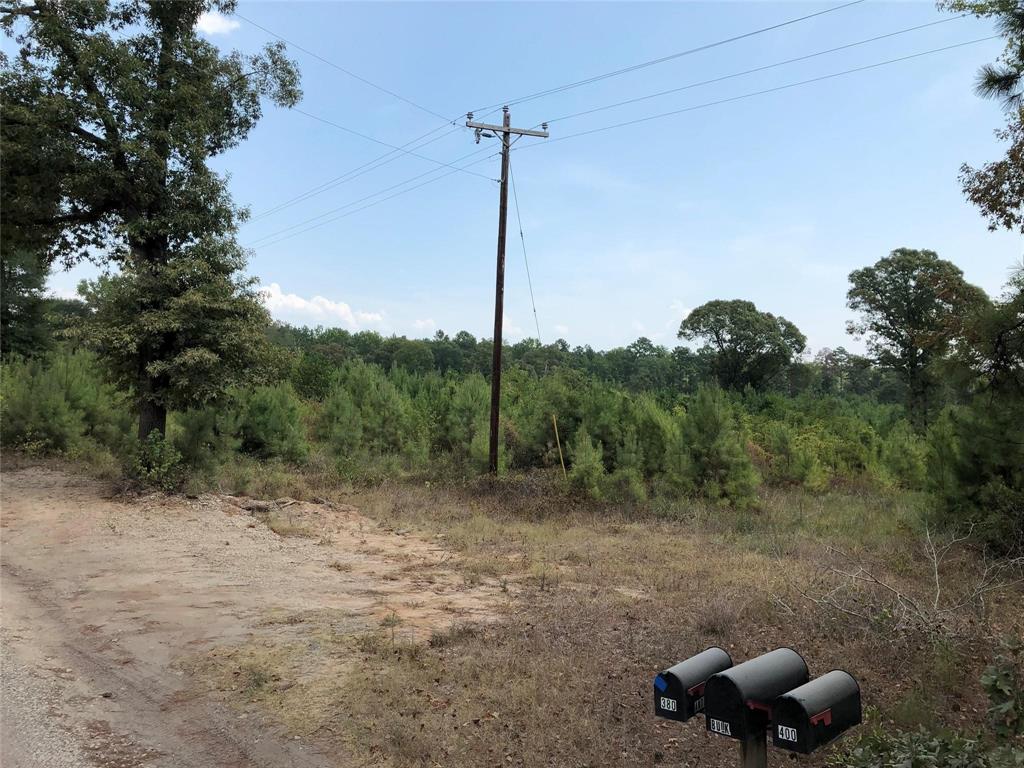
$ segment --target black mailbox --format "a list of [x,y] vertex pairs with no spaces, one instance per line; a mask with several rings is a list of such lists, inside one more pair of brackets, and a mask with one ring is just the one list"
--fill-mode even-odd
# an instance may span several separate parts
[[808,682],[808,670],[803,658],[796,652],[788,648],[779,648],[714,675],[707,682],[705,689],[706,726],[709,731],[744,741],[764,734],[772,721],[772,707],[779,696]]
[[862,715],[859,685],[852,676],[842,670],[834,670],[779,697],[775,703],[773,714],[773,743],[776,747],[804,754],[808,754],[838,737],[845,731],[861,722]]
[[686,721],[704,711],[704,693],[706,681],[714,674],[730,668],[733,662],[728,653],[721,648],[712,647],[658,674],[654,680],[654,693],[655,715],[677,721]]

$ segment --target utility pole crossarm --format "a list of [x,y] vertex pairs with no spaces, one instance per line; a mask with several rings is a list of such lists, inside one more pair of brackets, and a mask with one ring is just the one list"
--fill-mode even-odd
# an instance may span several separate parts
[[541,130],[517,128],[476,122],[468,119],[465,123],[466,127],[482,130],[491,131],[495,133],[510,133],[520,135],[544,138],[549,138],[549,133],[545,130]]

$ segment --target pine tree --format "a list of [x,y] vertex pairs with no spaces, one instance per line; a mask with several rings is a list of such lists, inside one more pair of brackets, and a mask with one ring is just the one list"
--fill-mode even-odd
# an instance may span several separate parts
[[725,502],[741,508],[754,504],[759,478],[746,450],[742,434],[734,420],[732,410],[723,392],[718,388],[700,387],[686,414],[681,431],[681,440],[688,459],[683,470],[689,473],[689,480],[698,493],[713,501]]
[[25,250],[15,249],[4,243],[0,243],[0,354],[32,355],[44,352],[49,347],[50,336],[45,317],[46,303],[43,295],[48,271],[40,257]]
[[594,499],[601,499],[603,495],[602,487],[606,471],[603,462],[603,449],[600,443],[595,444],[591,438],[586,425],[581,425],[577,430],[569,448],[571,467],[568,474],[569,481],[573,487]]
[[359,450],[362,438],[362,420],[355,402],[345,388],[339,384],[335,384],[323,405],[317,428],[317,437],[328,443],[332,452],[339,457],[350,457]]

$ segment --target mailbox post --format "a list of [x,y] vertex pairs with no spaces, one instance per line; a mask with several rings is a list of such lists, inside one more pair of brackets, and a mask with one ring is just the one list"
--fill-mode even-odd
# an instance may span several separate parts
[[700,714],[705,715],[707,731],[740,741],[740,768],[767,768],[768,730],[772,731],[774,747],[807,754],[829,743],[861,721],[860,689],[855,679],[846,672],[836,670],[810,681],[807,665],[797,651],[782,647],[734,666],[728,653],[720,648],[710,648],[659,673],[654,680],[655,715],[682,723]]
[[741,742],[740,746],[741,760],[741,768],[767,768],[767,735],[764,733]]

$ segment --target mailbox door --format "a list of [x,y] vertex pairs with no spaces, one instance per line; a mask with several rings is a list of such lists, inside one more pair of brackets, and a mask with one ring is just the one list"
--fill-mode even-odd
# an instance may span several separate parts
[[740,740],[746,740],[768,728],[768,718],[765,712],[750,709],[733,680],[720,674],[709,679],[705,690],[706,702],[706,729],[710,732]]
[[783,697],[776,702],[774,709],[774,719],[772,729],[772,742],[775,747],[802,754],[809,754],[817,747],[813,742],[813,730],[810,725],[809,716],[798,701]]
[[656,716],[681,722],[688,719],[685,700],[681,700],[679,688],[674,679],[666,673],[661,673],[654,678],[654,703]]

